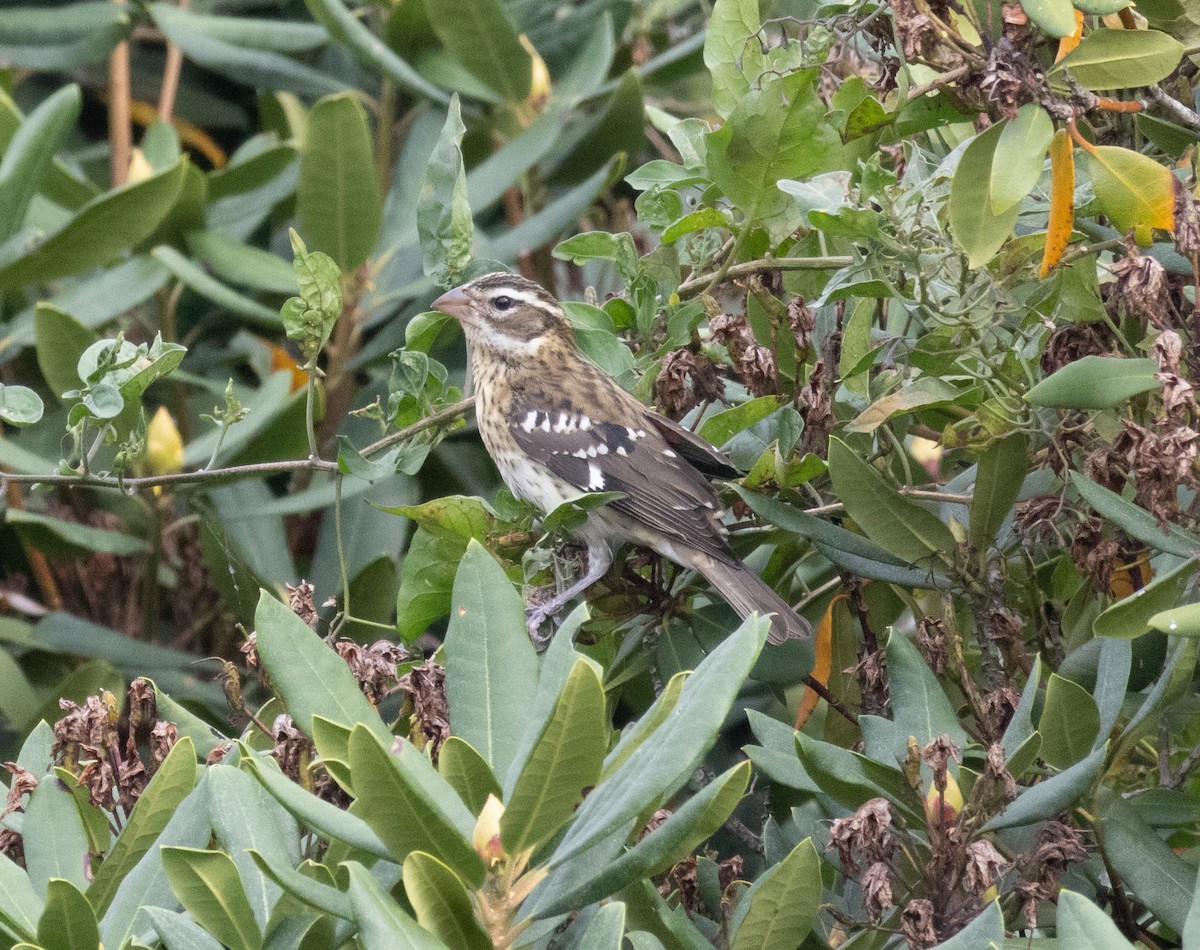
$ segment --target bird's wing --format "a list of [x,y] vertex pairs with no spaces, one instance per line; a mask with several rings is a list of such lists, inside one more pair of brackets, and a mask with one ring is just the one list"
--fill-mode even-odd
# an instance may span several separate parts
[[619,491],[626,496],[613,502],[611,507],[673,543],[697,549],[725,560],[731,556],[726,545],[718,498],[702,473],[669,444],[640,404],[635,408],[617,401],[608,405],[614,418],[598,419],[561,398],[554,410],[547,411],[521,399],[513,402],[508,420],[510,432],[520,449],[580,491]]
[[742,473],[731,463],[727,457],[713,446],[684,427],[665,417],[646,409],[645,415],[647,419],[660,433],[668,445],[694,467],[708,478],[738,478]]

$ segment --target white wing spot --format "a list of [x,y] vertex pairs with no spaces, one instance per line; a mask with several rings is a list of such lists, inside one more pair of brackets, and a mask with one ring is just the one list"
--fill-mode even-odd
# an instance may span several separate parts
[[616,450],[617,455],[624,457],[626,457],[628,454],[624,446],[618,446]]
[[579,420],[579,427],[581,431],[587,431],[592,427],[592,423],[589,417],[582,415]]
[[605,484],[602,472],[599,467],[594,463],[589,463],[588,469],[589,473],[589,479],[588,488],[591,490],[602,490]]
[[544,418],[540,426],[542,430],[548,433],[551,431],[551,423],[549,414],[547,413]]
[[587,455],[592,458],[597,457],[598,451],[596,446],[592,445],[587,448]]
[[626,427],[628,435],[631,440],[636,440],[638,437],[637,431],[630,427]]
[[636,438],[642,438],[646,437],[647,433],[644,429],[638,429],[636,433]]
[[663,450],[664,455],[669,458],[676,458],[677,454],[673,451],[669,449]]
[[604,455],[608,453],[608,446],[605,444],[600,444],[597,448],[597,453],[600,455]]
[[526,416],[520,427],[527,433],[531,433],[537,424],[537,411],[531,411]]
[[580,449],[572,453],[575,458],[585,459],[589,456],[586,449]]

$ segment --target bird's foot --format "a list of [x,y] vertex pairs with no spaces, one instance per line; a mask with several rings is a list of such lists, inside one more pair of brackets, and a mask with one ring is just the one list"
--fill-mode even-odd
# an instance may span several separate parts
[[553,621],[554,616],[558,613],[562,605],[558,598],[549,598],[537,604],[528,610],[526,618],[527,629],[531,640],[539,652],[543,650],[554,636],[556,627],[552,625],[548,632],[543,633],[542,628],[548,620]]

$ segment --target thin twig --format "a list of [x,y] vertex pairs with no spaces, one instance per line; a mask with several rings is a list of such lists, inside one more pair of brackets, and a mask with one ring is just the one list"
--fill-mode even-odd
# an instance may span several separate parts
[[1200,130],[1200,114],[1172,97],[1157,86],[1150,86],[1147,90],[1150,99],[1172,118],[1176,122],[1194,130]]
[[849,266],[854,260],[848,256],[828,256],[830,257],[782,258],[767,258],[729,266],[723,275],[719,272],[701,275],[684,282],[678,289],[678,294],[681,299],[686,299],[702,292],[719,275],[725,280],[733,280],[754,274],[772,271],[834,270]]
[[[179,85],[183,59],[182,51],[178,45],[168,40],[159,100],[158,113],[160,121],[167,124],[172,122],[175,103]],[[179,0],[178,6],[182,10],[188,9],[190,0]]]
[[371,457],[398,443],[402,442],[427,429],[439,427],[451,422],[475,408],[475,401],[472,397],[447,406],[414,424],[396,432],[388,435],[367,446],[361,453],[365,457]]
[[[121,186],[128,180],[132,148],[130,71],[130,46],[127,40],[120,43],[113,49],[109,59],[108,91],[110,163],[110,180],[113,187]],[[111,0],[115,3],[120,3],[124,0]]]

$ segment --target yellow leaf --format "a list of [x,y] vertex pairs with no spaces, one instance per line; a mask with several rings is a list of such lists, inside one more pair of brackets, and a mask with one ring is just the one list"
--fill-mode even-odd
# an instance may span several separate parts
[[[839,600],[847,599],[847,595],[840,594],[832,599],[815,632],[814,648],[815,658],[811,678],[822,686],[828,686],[832,665],[832,643],[833,611]],[[819,702],[820,697],[814,689],[807,687],[798,704],[795,723],[795,729],[801,729]]]
[[1089,154],[1090,170],[1096,196],[1104,212],[1121,233],[1132,231],[1139,246],[1151,245],[1153,228],[1170,231],[1174,229],[1174,179],[1169,169],[1150,158],[1128,149],[1111,146],[1096,146]]
[[1082,36],[1082,31],[1084,20],[1084,13],[1077,9],[1074,12],[1076,26],[1073,33],[1060,39],[1058,49],[1055,58],[1055,62],[1058,62],[1075,49],[1080,43]]
[[1044,253],[1039,272],[1044,279],[1061,259],[1069,241],[1073,226],[1074,212],[1075,170],[1071,137],[1066,130],[1059,130],[1052,139],[1049,151],[1051,162],[1051,192],[1048,223]]

